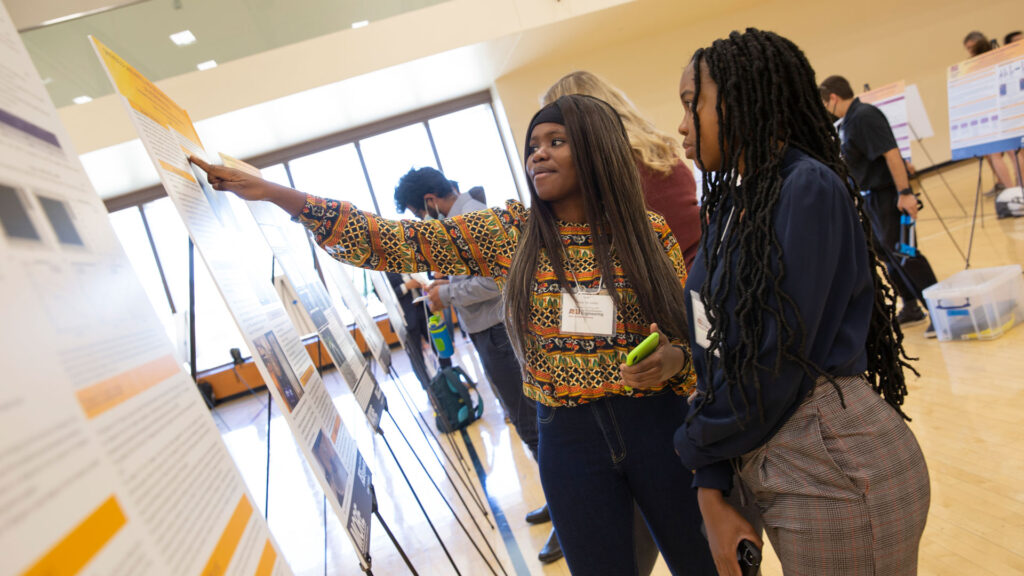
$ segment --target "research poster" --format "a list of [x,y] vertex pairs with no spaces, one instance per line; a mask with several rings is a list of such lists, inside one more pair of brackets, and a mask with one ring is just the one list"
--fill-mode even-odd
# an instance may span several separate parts
[[370,314],[363,296],[356,287],[352,279],[351,272],[363,273],[363,271],[336,260],[327,255],[323,250],[316,250],[316,256],[321,268],[325,273],[335,289],[335,293],[339,295],[345,306],[354,317],[357,326],[372,354],[379,364],[386,369],[391,366],[390,348],[374,319]]
[[393,329],[403,347],[407,344],[407,329],[406,320],[400,304],[392,286],[391,285],[386,272],[378,271],[373,271],[369,273],[374,290],[384,306]]
[[950,67],[947,76],[950,140],[953,160],[982,156],[1021,148],[1024,143],[1024,43],[1016,42],[980,55]]
[[89,182],[52,103],[4,7],[0,4],[0,289],[0,368],[4,377],[0,393],[0,575],[201,575],[278,576],[291,573],[225,446],[196,385],[184,371],[113,230],[105,208]]
[[[247,246],[263,241],[252,229],[241,226],[225,193],[215,190],[206,183],[205,175],[187,160],[190,154],[209,159],[186,111],[95,37],[92,43],[161,178],[161,182],[177,210],[254,357],[254,361],[334,510],[357,552],[364,567],[368,567],[371,473],[347,430],[299,336],[271,284],[247,259]],[[324,458],[328,448],[335,453],[336,460]],[[326,467],[339,465],[344,475]]]
[[[371,430],[377,430],[385,403],[383,393],[368,367],[368,363],[341,319],[324,284],[316,272],[313,253],[306,229],[289,218],[283,211],[267,202],[247,202],[248,207],[262,234],[284,271],[286,278],[298,296],[302,307],[315,327],[334,364],[339,370],[369,422]],[[259,176],[259,170],[244,162],[222,153],[220,158],[225,165]]]
[[896,139],[902,157],[907,161],[911,161],[911,144],[912,136],[910,127],[905,83],[901,81],[893,83],[863,93],[858,97],[862,102],[872,104],[881,110],[886,117]]

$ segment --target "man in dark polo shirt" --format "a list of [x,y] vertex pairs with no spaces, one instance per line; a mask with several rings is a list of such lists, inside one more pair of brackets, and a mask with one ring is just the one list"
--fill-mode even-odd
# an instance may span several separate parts
[[[918,209],[918,201],[910,186],[908,174],[894,135],[885,116],[879,109],[856,98],[847,80],[840,76],[830,76],[820,85],[819,90],[826,109],[833,115],[841,119],[839,130],[843,155],[852,175],[864,198],[866,211],[871,221],[874,232],[876,249],[886,262],[894,289],[903,301],[903,307],[897,318],[902,327],[925,321],[923,290],[937,281],[928,261],[919,250],[916,257],[906,258],[894,251],[900,239],[900,213],[906,213],[916,220]],[[934,337],[934,327],[930,323],[925,333],[926,337]]]

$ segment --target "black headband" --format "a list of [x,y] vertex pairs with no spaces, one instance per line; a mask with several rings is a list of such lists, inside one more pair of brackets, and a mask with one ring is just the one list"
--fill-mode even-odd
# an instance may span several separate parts
[[532,132],[536,125],[543,123],[554,123],[565,126],[564,118],[560,109],[556,102],[552,102],[538,111],[531,120],[526,137],[527,145],[532,136]]

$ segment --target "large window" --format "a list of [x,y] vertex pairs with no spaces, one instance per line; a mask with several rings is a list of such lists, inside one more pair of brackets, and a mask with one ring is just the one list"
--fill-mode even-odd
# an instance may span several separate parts
[[432,119],[428,122],[443,170],[449,178],[458,182],[463,193],[476,186],[484,187],[488,206],[502,206],[507,199],[520,199],[490,104],[482,104]]
[[[413,168],[429,166],[442,169],[449,179],[457,181],[463,193],[475,186],[484,186],[488,206],[503,205],[506,199],[520,199],[490,103],[477,101],[468,107],[413,117],[406,123],[378,131],[364,130],[349,139],[342,134],[321,149],[289,155],[286,149],[261,169],[265,178],[313,194],[349,201],[362,209],[390,218],[413,218],[409,212],[399,214],[394,203],[394,189],[402,175]],[[111,214],[111,221],[170,336],[179,341],[185,320],[182,315],[188,308],[188,241],[185,229],[169,198],[164,198],[142,205],[145,223],[137,206]],[[240,348],[246,355],[248,351],[223,300],[198,256],[195,272],[197,370],[204,370],[230,362],[229,348]],[[351,276],[358,290],[366,296],[368,309],[376,317],[386,313],[366,275],[354,269]],[[264,246],[254,246],[246,259],[265,263],[267,282],[271,275],[269,250]],[[232,203],[238,217],[247,223],[249,216],[239,203]],[[342,308],[343,321],[353,323],[351,314]],[[155,254],[145,230],[148,222]]]

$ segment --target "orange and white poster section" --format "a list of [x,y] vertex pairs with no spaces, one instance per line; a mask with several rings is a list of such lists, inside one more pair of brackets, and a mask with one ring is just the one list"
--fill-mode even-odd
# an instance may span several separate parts
[[197,575],[281,576],[291,573],[232,460],[193,381],[183,369],[112,228],[105,207],[88,180],[45,89],[4,7],[0,5],[0,184],[0,368],[0,495],[0,575]]
[[947,75],[951,151],[953,160],[983,156],[994,153],[1020,149],[1024,143],[1024,42],[1015,42],[951,66]]
[[369,568],[370,519],[372,499],[370,470],[348,432],[296,330],[270,282],[254,268],[247,255],[252,242],[263,242],[253,230],[242,227],[227,194],[213,189],[205,182],[205,175],[188,162],[189,153],[209,160],[187,113],[150,81],[95,38],[91,39],[100,60],[128,112],[168,194],[238,326],[260,372],[302,452],[353,546],[364,570]]
[[[283,269],[287,280],[298,297],[302,308],[317,331],[335,366],[341,373],[361,410],[368,420],[371,429],[376,431],[385,405],[384,395],[369,368],[368,363],[349,332],[327,290],[317,273],[307,230],[294,222],[281,210],[265,202],[246,202],[264,238]],[[250,164],[221,153],[223,164],[261,177],[259,170]],[[377,331],[381,343],[387,348],[382,335]],[[360,306],[366,316],[365,306]],[[371,343],[372,336],[365,341]]]
[[886,117],[896,139],[902,157],[907,161],[911,160],[911,142],[931,137],[934,133],[916,85],[907,85],[902,80],[860,94],[859,98],[862,102],[872,104],[881,110]]

